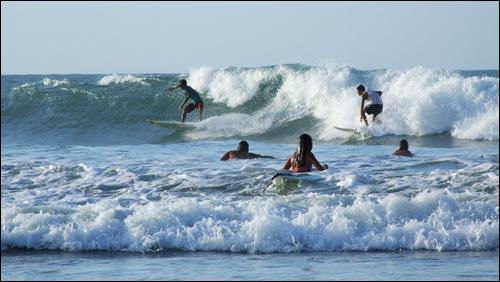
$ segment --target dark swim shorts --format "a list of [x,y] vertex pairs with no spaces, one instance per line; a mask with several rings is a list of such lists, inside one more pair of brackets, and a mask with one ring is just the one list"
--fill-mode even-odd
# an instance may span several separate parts
[[381,104],[372,104],[365,107],[365,113],[369,114],[370,115],[376,115],[380,114],[383,110],[383,105]]

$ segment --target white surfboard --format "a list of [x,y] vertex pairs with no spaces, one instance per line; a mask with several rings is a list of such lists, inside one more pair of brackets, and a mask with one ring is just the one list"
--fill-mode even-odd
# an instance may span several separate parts
[[317,174],[309,173],[297,173],[285,172],[281,172],[276,174],[273,176],[273,179],[279,178],[284,179],[294,180],[301,181],[314,181],[321,180],[321,176]]
[[264,189],[265,192],[269,187],[273,187],[273,189],[277,194],[284,195],[294,191],[302,184],[308,182],[312,182],[321,180],[321,176],[317,174],[311,173],[299,173],[283,172],[279,172],[272,177],[271,180]]
[[146,122],[147,122],[154,125],[159,127],[166,128],[174,130],[184,129],[193,128],[196,126],[191,122],[187,122],[171,121],[151,120],[146,120]]
[[352,133],[359,134],[359,131],[357,129],[345,128],[334,126],[336,129],[341,131],[346,132]]

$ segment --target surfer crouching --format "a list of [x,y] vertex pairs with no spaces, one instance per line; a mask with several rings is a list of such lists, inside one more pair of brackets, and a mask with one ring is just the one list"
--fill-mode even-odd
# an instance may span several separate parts
[[[365,113],[373,116],[373,122],[376,122],[376,118],[383,110],[383,102],[381,96],[383,91],[376,91],[366,90],[364,86],[360,84],[356,89],[358,95],[362,97],[361,106],[361,112],[360,121],[364,121],[368,127],[368,122]],[[364,104],[367,99],[371,103],[365,107]]]
[[[186,97],[179,109],[183,109],[182,112],[182,118],[181,122],[184,122],[186,118],[187,113],[191,113],[194,109],[198,108],[199,114],[199,119],[201,122],[202,118],[203,106],[203,102],[198,92],[189,86],[187,85],[187,81],[184,79],[182,79],[177,86],[169,88],[169,90],[174,90],[172,89],[180,88],[184,90],[184,94]],[[189,99],[193,100],[193,102],[184,107],[184,106],[188,100]]]

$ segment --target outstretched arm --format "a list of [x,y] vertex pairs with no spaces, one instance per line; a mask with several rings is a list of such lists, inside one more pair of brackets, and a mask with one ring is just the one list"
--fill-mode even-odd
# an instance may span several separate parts
[[178,86],[172,86],[174,87],[170,87],[165,90],[165,94],[168,94],[170,90],[171,91],[175,89],[180,87]]
[[310,155],[312,163],[318,171],[322,171],[329,168],[328,167],[327,165],[321,165],[317,160],[314,155],[314,154],[311,153]]
[[221,158],[220,160],[222,161],[229,160],[230,152],[226,152]]
[[274,157],[270,156],[261,155],[253,153],[248,153],[248,156],[252,158],[269,158],[274,159]]
[[260,158],[265,158],[274,159],[274,157],[272,156],[260,155]]

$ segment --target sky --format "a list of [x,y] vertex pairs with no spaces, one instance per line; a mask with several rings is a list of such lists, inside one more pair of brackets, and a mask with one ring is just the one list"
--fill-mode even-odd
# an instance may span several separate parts
[[183,73],[204,66],[215,68],[234,67],[255,67],[291,63],[310,65],[334,64],[345,65],[360,69],[406,69],[418,66],[436,69],[499,69],[499,2],[200,2],[16,2],[2,1],[1,6],[1,74],[138,73]]

